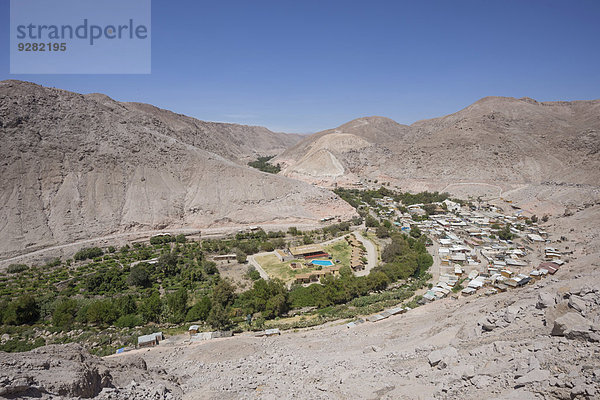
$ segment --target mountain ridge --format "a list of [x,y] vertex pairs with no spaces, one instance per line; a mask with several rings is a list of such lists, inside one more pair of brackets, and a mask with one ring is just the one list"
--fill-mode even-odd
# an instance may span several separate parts
[[[331,192],[286,177],[263,173],[245,165],[244,157],[254,157],[248,146],[262,147],[261,151],[270,151],[272,142],[260,138],[261,130],[247,130],[240,126],[205,123],[186,117],[176,117],[171,112],[150,112],[97,95],[88,96],[26,83],[0,82],[0,138],[2,142],[0,172],[0,232],[6,239],[0,246],[0,255],[15,255],[34,247],[55,245],[125,231],[270,223],[314,223],[326,216],[337,215],[345,218],[355,215],[354,210]],[[256,134],[251,145],[244,143],[245,136]],[[240,132],[236,141],[230,138]]]

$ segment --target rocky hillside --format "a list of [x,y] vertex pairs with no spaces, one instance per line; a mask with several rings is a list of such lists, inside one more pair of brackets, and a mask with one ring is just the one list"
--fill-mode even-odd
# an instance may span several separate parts
[[360,118],[334,129],[312,135],[289,149],[274,160],[284,166],[282,174],[323,185],[354,183],[376,179],[380,182],[390,182],[406,189],[430,189],[443,190],[450,185],[475,183],[496,192],[525,185],[573,185],[598,187],[600,183],[600,156],[600,100],[565,102],[539,102],[526,98],[487,97],[456,113],[444,117],[416,122],[410,126],[402,125],[386,118],[376,117]]
[[241,224],[314,221],[329,215],[350,216],[355,212],[348,205],[330,192],[285,177],[262,173],[246,166],[244,160],[259,154],[272,154],[297,139],[271,132],[264,128],[202,122],[147,105],[116,102],[101,94],[83,95],[16,81],[0,82],[0,185],[0,234],[3,238],[0,248],[2,256],[35,248],[126,231],[184,227],[189,228]]

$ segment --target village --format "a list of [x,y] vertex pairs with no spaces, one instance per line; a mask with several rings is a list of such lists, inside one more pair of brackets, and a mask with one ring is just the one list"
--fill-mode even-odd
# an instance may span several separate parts
[[397,204],[389,197],[385,197],[377,203],[388,209],[378,217],[385,218],[392,216],[396,217],[394,224],[407,233],[416,227],[433,241],[430,251],[434,257],[434,263],[430,270],[433,276],[432,286],[422,297],[421,303],[434,301],[458,292],[463,296],[478,294],[491,295],[511,289],[520,287],[553,274],[565,263],[564,256],[571,253],[568,248],[562,251],[548,245],[548,234],[537,223],[524,216],[522,210],[509,205],[515,212],[511,215],[503,213],[498,207],[487,203],[476,205],[466,206],[447,199],[437,204],[433,214],[425,220],[415,223],[413,216],[423,217],[427,214],[424,204],[414,204],[407,207],[408,213],[399,212]]
[[[568,248],[561,250],[551,246],[548,234],[537,222],[537,216],[525,217],[522,210],[507,203],[513,214],[505,213],[497,206],[486,203],[463,203],[447,199],[429,204],[413,204],[406,206],[387,196],[375,199],[375,208],[365,203],[359,206],[382,223],[387,220],[397,230],[409,236],[414,229],[428,237],[428,250],[434,260],[429,272],[431,276],[428,286],[415,296],[419,304],[424,304],[448,297],[458,300],[472,296],[488,296],[509,290],[517,290],[523,286],[555,274],[568,259],[570,252]],[[380,263],[379,246],[374,246],[373,228],[363,226],[348,233],[323,243],[294,246],[250,257],[250,264],[257,267],[263,279],[280,278],[282,269],[286,272],[288,286],[319,284],[325,276],[338,276],[343,265],[349,266],[355,275],[363,276]],[[375,322],[409,311],[410,307],[401,304],[378,313],[348,322],[346,327],[351,328],[365,322]],[[196,324],[189,327],[189,341],[194,342],[231,336],[232,332],[201,332]],[[140,338],[140,345],[157,343],[162,334]],[[279,329],[268,329],[254,334],[258,336],[280,335]],[[236,255],[220,255],[214,259],[232,258]],[[384,239],[379,244],[386,244]]]

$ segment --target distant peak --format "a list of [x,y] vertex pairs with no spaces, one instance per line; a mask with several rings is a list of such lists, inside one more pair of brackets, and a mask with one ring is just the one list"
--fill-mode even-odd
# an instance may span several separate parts
[[523,97],[518,100],[523,101],[532,104],[538,104],[539,102],[532,98],[528,97]]

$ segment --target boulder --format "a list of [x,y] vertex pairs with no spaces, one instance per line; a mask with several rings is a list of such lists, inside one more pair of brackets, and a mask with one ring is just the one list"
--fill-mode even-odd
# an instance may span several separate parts
[[578,313],[574,312],[568,312],[554,321],[554,325],[551,333],[555,336],[563,336],[569,339],[582,339],[595,341],[595,337],[591,329],[592,325],[591,322],[586,319]]
[[536,304],[536,308],[541,309],[547,308],[555,305],[556,303],[555,299],[555,295],[552,294],[547,292],[541,292],[539,293],[538,294],[538,299]]
[[528,384],[539,382],[546,381],[550,378],[550,372],[547,370],[535,369],[517,379],[516,380],[516,388],[524,386]]
[[569,298],[568,302],[568,306],[573,309],[581,313],[585,311],[587,307],[587,302],[582,298],[578,296],[574,295],[573,295]]
[[446,366],[448,365],[458,357],[458,353],[456,349],[452,346],[448,346],[448,347],[431,352],[428,357],[429,364],[432,366],[436,366],[443,361],[443,365]]

